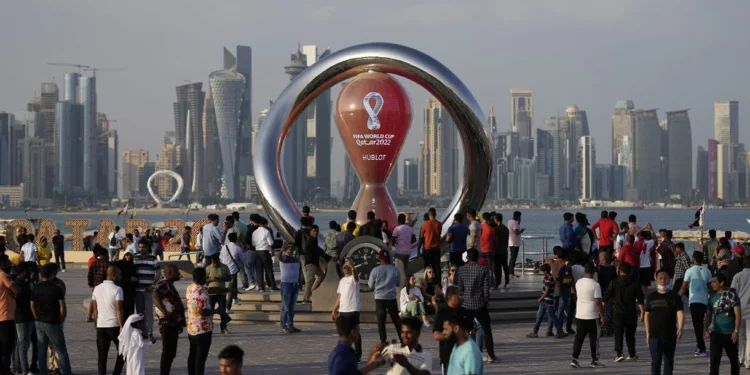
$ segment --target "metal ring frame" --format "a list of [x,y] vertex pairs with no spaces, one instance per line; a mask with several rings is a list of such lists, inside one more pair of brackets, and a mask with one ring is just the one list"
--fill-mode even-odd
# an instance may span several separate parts
[[[419,51],[402,45],[387,43],[369,43],[353,46],[336,52],[310,66],[298,75],[284,90],[273,104],[259,131],[254,158],[254,171],[261,202],[270,219],[287,241],[292,241],[299,224],[300,214],[288,190],[281,161],[283,143],[297,117],[317,95],[335,84],[364,72],[373,70],[404,77],[420,85],[442,102],[452,117],[457,127],[465,151],[464,166],[464,176],[453,199],[439,220],[443,223],[449,222],[455,214],[471,208],[480,209],[488,191],[491,178],[493,157],[488,136],[484,126],[484,115],[476,100],[465,85],[450,70],[433,58]],[[443,231],[448,229],[444,224]]]

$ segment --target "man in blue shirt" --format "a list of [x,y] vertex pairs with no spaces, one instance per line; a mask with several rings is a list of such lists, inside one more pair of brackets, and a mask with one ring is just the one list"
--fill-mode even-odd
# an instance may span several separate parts
[[400,272],[390,261],[390,253],[386,250],[381,250],[379,254],[380,265],[374,268],[370,274],[368,281],[368,286],[374,290],[374,296],[376,307],[377,324],[379,333],[380,341],[385,344],[387,340],[385,323],[386,317],[386,312],[389,314],[399,336],[401,326],[399,314],[396,289],[400,280]]
[[336,328],[339,335],[339,340],[336,346],[329,355],[328,362],[328,371],[330,375],[355,375],[360,374],[365,375],[381,366],[385,363],[381,353],[385,346],[385,343],[377,343],[371,352],[372,354],[367,364],[359,370],[358,361],[352,346],[359,336],[359,320],[355,315],[344,315],[337,316],[336,323]]
[[689,287],[689,304],[692,321],[697,343],[697,347],[695,353],[696,357],[707,357],[705,341],[703,337],[704,321],[708,306],[708,292],[712,277],[710,271],[702,265],[703,255],[702,251],[694,251],[692,260],[693,266],[686,271],[683,282],[679,294],[682,298]]
[[459,267],[463,266],[464,262],[462,258],[463,254],[467,249],[467,239],[470,233],[468,226],[462,223],[463,215],[459,213],[454,215],[454,222],[449,228],[444,241],[451,244],[450,257],[450,263]]
[[576,243],[576,235],[573,229],[572,222],[573,224],[574,216],[571,212],[567,212],[563,214],[564,222],[561,226],[559,230],[559,234],[562,248],[563,248],[563,254],[562,258],[565,259],[571,260],[575,249]]
[[218,254],[222,240],[222,235],[220,229],[218,228],[219,218],[218,214],[209,214],[207,219],[211,222],[207,224],[202,228],[203,239],[204,263],[204,267],[207,267],[211,262],[211,256]]

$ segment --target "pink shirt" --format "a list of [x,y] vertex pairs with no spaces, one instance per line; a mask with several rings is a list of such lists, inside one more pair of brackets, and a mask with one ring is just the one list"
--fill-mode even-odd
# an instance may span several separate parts
[[630,235],[634,235],[641,229],[636,223],[632,223],[632,222],[628,224],[629,226],[628,234]]
[[406,224],[403,224],[396,227],[393,232],[393,237],[396,238],[395,246],[395,250],[397,254],[407,255],[411,255],[411,248],[412,238],[414,231],[412,227]]
[[509,231],[509,241],[508,246],[513,247],[521,247],[521,234],[515,234],[516,230],[520,230],[520,226],[518,221],[511,219],[508,223],[507,227]]

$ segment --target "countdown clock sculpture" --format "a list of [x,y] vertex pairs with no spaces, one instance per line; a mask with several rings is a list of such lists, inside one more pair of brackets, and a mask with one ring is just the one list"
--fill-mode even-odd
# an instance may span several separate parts
[[382,240],[368,236],[361,236],[349,242],[341,251],[341,258],[346,259],[351,259],[354,266],[354,271],[359,278],[361,291],[370,291],[368,283],[372,270],[380,264],[379,255],[380,251],[388,249]]

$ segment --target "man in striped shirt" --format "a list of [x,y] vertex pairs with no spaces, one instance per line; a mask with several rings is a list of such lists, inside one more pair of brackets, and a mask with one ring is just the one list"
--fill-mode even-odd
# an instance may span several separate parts
[[135,303],[137,313],[144,315],[146,328],[149,338],[153,337],[153,319],[154,315],[152,297],[153,287],[154,283],[160,276],[159,268],[160,268],[157,258],[149,253],[147,243],[143,240],[138,243],[139,252],[134,258],[134,264],[137,278]]

